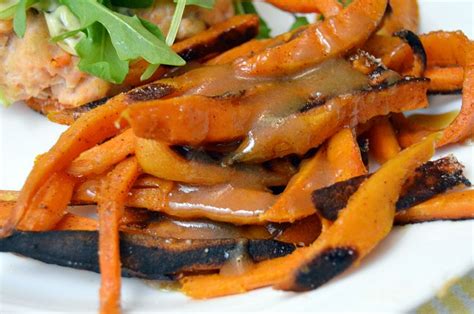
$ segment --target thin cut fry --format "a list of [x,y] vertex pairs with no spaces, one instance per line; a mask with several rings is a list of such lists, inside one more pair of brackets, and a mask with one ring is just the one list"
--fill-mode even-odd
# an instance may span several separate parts
[[444,134],[438,146],[443,146],[461,141],[474,134],[474,42],[471,41],[468,46],[464,70],[464,78],[463,89],[462,106],[461,111],[458,116],[450,126],[444,131]]
[[343,9],[342,5],[339,1],[335,0],[266,0],[266,2],[270,3],[284,11],[296,13],[321,13],[326,18],[336,15]]
[[[288,256],[260,263],[243,274],[231,276],[213,275],[201,275],[184,277],[181,281],[182,285],[182,291],[189,296],[196,299],[204,299],[247,292],[247,291],[279,283],[279,288],[295,289],[294,275],[298,274],[301,266],[317,257],[325,247],[334,247],[353,246],[359,256],[354,255],[352,260],[343,270],[349,267],[355,259],[360,259],[372,249],[387,233],[391,229],[395,213],[394,205],[406,176],[418,166],[430,158],[434,151],[435,136],[405,151],[384,165],[377,174],[366,182],[363,189],[358,192],[346,209],[344,216],[338,219],[340,223],[333,224],[328,231],[323,233],[311,247],[299,249]],[[331,276],[326,281],[338,273],[331,272],[322,276]],[[316,288],[316,285],[308,287],[298,287],[302,288]],[[308,272],[313,270],[319,271],[308,267]],[[337,263],[333,266],[341,267]],[[377,193],[373,192],[382,189]]]
[[406,224],[424,222],[442,220],[453,220],[474,219],[474,190],[469,190],[467,191],[456,192],[440,195],[428,201],[413,207],[401,213],[397,214],[396,219],[396,224]]
[[286,75],[318,63],[331,57],[343,55],[353,48],[363,44],[369,37],[379,24],[385,12],[388,0],[356,0],[338,14],[320,23],[312,24],[296,37],[284,44],[266,50],[246,60],[236,63],[236,67],[243,75],[254,76],[269,76]]
[[119,223],[123,213],[128,193],[138,175],[138,164],[135,158],[130,158],[120,163],[108,174],[106,179],[102,183],[98,196],[99,230],[99,260],[101,275],[100,302],[100,312],[104,314],[115,313],[120,313],[120,288],[121,268],[119,246]]
[[382,27],[379,33],[390,36],[394,33],[404,29],[409,30],[413,32],[417,32],[419,24],[419,10],[417,0],[390,0],[389,3],[391,9],[384,19],[382,23]]
[[30,205],[34,197],[49,176],[56,172],[64,170],[72,161],[84,151],[92,147],[98,143],[118,133],[120,129],[116,123],[126,105],[118,97],[105,105],[98,108],[80,119],[63,134],[49,152],[41,156],[35,164],[24,185],[15,208],[9,220],[0,232],[0,237],[9,236],[23,216],[26,210]]
[[382,166],[374,175],[365,181],[355,194],[351,198],[347,206],[333,225],[316,240],[305,254],[305,258],[300,261],[299,266],[288,271],[287,275],[277,284],[277,288],[287,290],[302,291],[315,289],[352,266],[357,264],[363,258],[389,233],[393,225],[395,213],[395,205],[405,181],[421,164],[429,160],[434,153],[436,141],[439,137],[438,133],[424,141],[402,152]]
[[28,231],[45,231],[52,230],[57,223],[63,218],[66,213],[66,209],[70,201],[71,201],[75,180],[66,174],[60,172],[51,176],[48,181],[44,184],[35,196],[27,210],[24,217],[20,222],[18,226],[23,230]]
[[199,184],[208,185],[232,182],[239,186],[251,186],[256,187],[279,186],[287,184],[287,178],[279,174],[265,170],[263,167],[255,165],[246,165],[230,167],[222,167],[216,163],[204,162],[193,160],[187,160],[176,153],[165,143],[158,141],[142,139],[137,139],[137,147],[136,154],[140,164],[144,172],[163,179],[194,184]]
[[382,117],[375,120],[372,127],[369,131],[368,136],[370,148],[370,152],[378,163],[382,164],[394,157],[399,153],[401,149],[399,144],[397,138],[395,131],[388,118],[389,117]]
[[359,148],[351,129],[343,129],[329,140],[327,144],[323,146],[313,158],[302,165],[300,170],[291,180],[285,190],[279,197],[276,203],[260,217],[262,220],[276,222],[293,222],[316,213],[311,197],[312,191],[350,178],[366,174],[367,171],[362,161]]
[[460,92],[463,88],[464,74],[464,69],[459,66],[454,66],[450,67],[432,67],[427,69],[424,74],[425,77],[430,79],[429,93],[444,94]]
[[135,136],[132,130],[130,129],[125,131],[121,134],[98,146],[92,148],[84,152],[70,164],[67,170],[68,173],[76,177],[88,177],[94,175],[98,175],[103,173],[116,164],[123,160],[128,156],[134,154],[135,150]]

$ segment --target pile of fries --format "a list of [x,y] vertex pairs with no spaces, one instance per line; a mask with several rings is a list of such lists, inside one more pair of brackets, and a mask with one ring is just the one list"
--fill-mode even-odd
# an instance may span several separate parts
[[[178,280],[185,294],[200,299],[236,294],[266,286],[293,291],[313,290],[358,263],[387,236],[394,225],[445,219],[454,220],[474,218],[474,190],[446,191],[471,185],[453,156],[430,162],[436,148],[464,141],[474,134],[474,43],[460,32],[436,32],[417,36],[418,8],[415,0],[356,0],[345,8],[336,0],[306,1],[271,1],[276,5],[290,12],[322,13],[326,19],[271,39],[249,41],[236,47],[217,45],[225,34],[255,34],[259,19],[251,14],[237,17],[172,47],[193,64],[183,69],[161,68],[154,81],[99,103],[50,114],[52,120],[72,125],[49,151],[38,158],[21,192],[0,192],[1,251],[10,251],[60,265],[101,272],[102,281],[100,293],[102,314],[120,312],[120,275],[151,279]],[[402,112],[427,107],[429,93],[454,93],[462,91],[462,110],[456,115],[406,118]],[[82,205],[97,205],[98,220],[77,215]],[[382,165],[375,173],[369,174],[367,153]],[[137,68],[148,66],[142,60]]]

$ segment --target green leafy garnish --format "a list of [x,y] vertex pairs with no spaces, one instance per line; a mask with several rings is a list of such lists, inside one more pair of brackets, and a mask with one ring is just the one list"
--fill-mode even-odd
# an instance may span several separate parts
[[[215,0],[175,0],[177,4],[170,28],[166,38],[158,27],[150,22],[131,15],[134,9],[141,9],[150,7],[154,4],[154,0],[20,0],[4,6],[0,14],[0,19],[8,19],[13,18],[14,30],[19,37],[23,37],[26,31],[27,12],[33,5],[36,10],[49,13],[54,12],[61,5],[66,6],[72,16],[79,21],[79,25],[75,28],[56,22],[62,31],[51,33],[52,40],[58,42],[66,50],[64,40],[68,41],[68,51],[77,53],[80,58],[79,69],[83,71],[113,83],[122,83],[128,73],[130,61],[142,58],[151,64],[143,75],[144,79],[151,76],[161,64],[176,66],[183,66],[186,62],[170,48],[176,38],[186,5],[196,5],[211,9],[214,4]],[[84,33],[75,41],[65,39]]]
[[111,0],[111,4],[114,6],[121,7],[130,8],[134,9],[147,8],[153,5],[154,1],[155,0]]
[[86,34],[87,36],[76,45],[76,50],[81,59],[78,66],[81,71],[88,73],[105,80],[117,84],[123,82],[129,70],[129,62],[119,58],[110,38],[107,33],[107,29],[102,25],[98,23],[95,23],[86,28]]
[[27,20],[26,10],[34,4],[40,1],[38,0],[20,0],[16,7],[13,25],[15,33],[16,33],[18,37],[23,38],[24,35],[26,31],[26,18]]
[[[186,5],[193,5],[209,9],[211,9],[213,8],[215,4],[215,0],[186,0]],[[177,1],[179,0],[174,0],[175,3],[179,2]]]
[[175,53],[169,47],[146,28],[143,25],[138,17],[134,16],[128,16],[114,12],[94,0],[62,0],[79,19],[83,28],[87,27],[97,22],[103,25],[107,30],[118,55],[121,60],[132,60],[142,58],[152,64],[164,64],[178,66],[184,65],[185,61]]
[[295,17],[295,22],[291,25],[290,30],[291,31],[292,31],[306,25],[310,24],[310,23],[306,17],[302,16],[296,16],[295,14],[294,19]]
[[[174,0],[177,5],[174,13],[172,19],[168,34],[165,41],[168,46],[173,45],[176,39],[177,34],[179,30],[179,26],[181,23],[184,11],[186,5],[194,5],[202,7],[209,9],[212,9],[215,3],[215,0]],[[142,81],[147,80],[155,73],[158,68],[159,68],[160,64],[150,64],[142,75],[141,78]]]
[[258,12],[252,2],[247,0],[236,0],[234,3],[235,12],[240,15],[247,14],[255,14],[259,16],[259,21],[260,23],[259,28],[259,32],[257,36],[258,39],[263,39],[272,37],[271,36],[271,30],[266,22],[258,13]]

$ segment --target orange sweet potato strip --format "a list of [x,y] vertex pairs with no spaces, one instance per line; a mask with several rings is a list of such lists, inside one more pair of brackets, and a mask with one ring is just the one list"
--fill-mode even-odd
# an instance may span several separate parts
[[103,173],[114,165],[125,159],[129,155],[134,154],[135,150],[135,136],[132,130],[130,129],[125,131],[121,134],[102,144],[94,147],[84,152],[70,164],[67,170],[68,173],[76,177],[86,177],[94,175],[98,175]]
[[364,182],[358,190],[350,199],[347,206],[334,224],[315,241],[305,253],[305,258],[301,260],[298,267],[289,271],[285,277],[275,286],[279,289],[297,291],[305,291],[315,289],[352,266],[357,264],[381,241],[386,237],[392,228],[396,211],[395,204],[400,194],[403,185],[408,177],[422,164],[430,159],[434,153],[436,141],[440,134],[435,134],[424,141],[407,149],[386,163],[371,177]]
[[427,80],[421,79],[411,79],[402,81],[389,88],[366,93],[362,92],[349,96],[337,97],[330,100],[323,106],[315,108],[306,112],[292,115],[285,119],[278,126],[270,129],[260,128],[252,131],[252,139],[247,138],[232,156],[232,161],[245,162],[257,162],[269,160],[294,153],[302,155],[312,148],[317,146],[343,128],[366,122],[373,117],[387,114],[391,112],[399,112],[426,107],[428,103],[426,92],[429,84]]
[[73,230],[82,231],[95,231],[99,229],[98,221],[91,218],[83,217],[74,215],[69,213],[64,216],[54,228],[54,230],[64,230],[75,231]]
[[[344,269],[352,265],[355,259],[359,260],[387,235],[392,226],[395,213],[395,203],[401,188],[407,176],[417,167],[430,158],[434,151],[436,137],[433,136],[423,142],[408,149],[387,163],[373,176],[368,180],[364,184],[352,198],[343,215],[309,247],[299,249],[288,256],[260,263],[242,275],[224,276],[218,274],[193,276],[185,277],[181,280],[183,292],[194,299],[204,299],[241,293],[278,283],[278,289],[305,290],[307,281],[304,286],[298,281],[302,266],[306,266],[310,262],[318,259],[324,250],[330,248],[352,248],[356,253]],[[324,282],[332,278],[337,272],[318,274],[319,268],[304,268],[324,277]],[[322,282],[310,281],[310,288],[314,288]],[[332,266],[342,267],[337,262]],[[322,279],[317,277],[311,278]]]
[[400,145],[399,145],[395,131],[388,117],[382,117],[375,120],[373,125],[371,129],[369,130],[368,135],[370,150],[370,152],[378,163],[382,164],[394,157],[401,151]]
[[98,196],[99,230],[99,263],[101,275],[100,302],[100,312],[105,314],[114,313],[120,313],[121,264],[120,260],[119,243],[119,226],[120,220],[123,214],[128,193],[138,175],[139,170],[137,162],[135,158],[129,158],[116,166],[107,176],[103,181]]
[[23,218],[18,225],[19,228],[26,231],[45,231],[52,230],[57,223],[65,216],[67,207],[71,200],[75,181],[72,177],[62,172],[60,172],[51,176],[34,197]]
[[258,165],[244,165],[236,167],[223,167],[218,164],[208,163],[192,160],[187,160],[172,150],[169,145],[163,142],[138,138],[137,142],[136,155],[142,169],[147,173],[159,178],[168,180],[195,184],[210,185],[224,183],[234,183],[241,186],[246,186],[261,187],[286,185],[287,179],[285,176],[269,171]]
[[343,129],[331,138],[326,145],[323,146],[314,157],[307,161],[302,165],[300,170],[290,181],[284,192],[279,197],[275,204],[261,216],[261,220],[275,222],[293,222],[316,213],[311,197],[312,191],[353,177],[362,175],[368,173],[362,161],[360,151],[351,129]]
[[339,1],[335,0],[267,0],[265,1],[285,11],[295,13],[319,13],[323,14],[327,18],[336,15],[343,9],[342,5]]
[[385,17],[383,21],[382,27],[379,33],[390,36],[394,33],[403,29],[406,29],[417,33],[419,22],[419,9],[418,5],[417,0],[390,0],[389,2],[391,9],[389,13]]
[[210,60],[205,64],[210,65],[220,65],[230,63],[239,58],[245,57],[246,56],[250,56],[251,54],[258,53],[276,43],[275,37],[270,39],[265,39],[261,40],[255,39],[221,54]]
[[129,107],[126,114],[135,134],[139,137],[160,140],[175,144],[188,144],[194,146],[203,142],[221,142],[234,140],[240,138],[250,126],[252,120],[255,107],[240,104],[240,97],[233,97],[229,99],[219,99],[198,95],[192,95],[158,101],[142,102]]
[[388,0],[356,0],[338,14],[320,23],[312,24],[296,37],[281,45],[270,48],[245,60],[235,64],[238,70],[242,75],[257,76],[265,76],[286,75],[318,63],[331,57],[343,55],[353,48],[363,44],[377,27],[384,15]]
[[461,91],[463,87],[464,75],[464,69],[459,66],[453,66],[451,67],[433,67],[429,68],[425,71],[424,76],[430,79],[429,92],[434,93],[449,93],[454,92]]
[[442,220],[453,220],[474,219],[474,190],[469,190],[440,195],[430,200],[413,207],[397,215],[395,220],[397,224],[406,224]]
[[464,81],[463,86],[462,107],[458,116],[448,128],[444,132],[444,134],[438,146],[443,146],[461,141],[474,134],[474,43],[472,40],[469,44],[467,51],[464,69]]
[[[275,203],[277,196],[267,191],[234,186],[227,184],[208,186],[184,185],[169,181],[164,180],[154,187],[145,187],[135,186],[130,192],[125,205],[131,208],[140,208],[155,212],[161,212],[173,216],[185,219],[203,218],[242,225],[259,224],[265,223],[259,219],[260,214],[269,208]],[[72,201],[77,204],[93,204],[97,203],[96,195],[100,181],[92,179],[85,182],[77,187]]]
[[126,105],[121,101],[121,97],[118,96],[106,104],[92,111],[88,114],[82,117],[62,135],[54,146],[36,162],[23,187],[14,211],[12,212],[8,221],[0,231],[0,237],[4,237],[10,235],[20,221],[36,194],[52,174],[63,170],[69,166],[72,161],[84,151],[92,147],[106,139],[117,134],[121,129],[117,127],[116,123]]

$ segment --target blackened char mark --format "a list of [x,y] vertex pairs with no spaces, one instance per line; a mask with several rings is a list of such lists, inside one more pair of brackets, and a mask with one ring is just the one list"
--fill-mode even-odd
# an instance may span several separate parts
[[419,59],[422,62],[423,70],[426,69],[427,63],[427,57],[426,52],[422,43],[419,37],[413,32],[405,29],[394,33],[393,35],[401,39],[409,45],[413,52]]
[[[450,156],[434,161],[430,161],[417,168],[412,176],[407,181],[404,185],[399,199],[396,204],[397,211],[401,211],[409,208],[428,200],[437,195],[445,192],[450,189],[460,185],[470,186],[471,184],[467,178],[463,174],[463,167],[454,157]],[[368,176],[363,176],[354,178],[317,190],[312,193],[312,200],[315,207],[321,214],[325,218],[333,221],[337,219],[339,211],[346,207],[349,198],[353,195]]]
[[358,251],[349,247],[339,247],[337,248],[329,248],[314,258],[308,263],[298,269],[294,279],[294,281],[288,290],[297,291],[308,291],[313,290],[319,287],[346,270],[358,259]]
[[311,96],[300,110],[301,113],[303,113],[311,110],[312,109],[322,106],[326,103],[327,99],[328,98],[324,97],[312,96],[312,98]]
[[213,54],[220,53],[242,44],[254,38],[258,33],[258,25],[244,25],[237,27],[232,27],[221,33],[217,37],[210,41],[206,42],[199,42],[184,49],[177,53],[186,61],[197,60]]
[[461,95],[462,93],[462,89],[454,89],[452,90],[428,90],[428,94],[431,95]]
[[349,180],[337,183],[328,187],[316,190],[312,194],[312,199],[313,203],[322,216],[327,219],[333,221],[337,219],[339,211],[346,207],[348,200],[358,189],[363,182],[370,176],[365,175],[349,179]]
[[404,186],[400,197],[396,205],[398,211],[404,210],[425,201],[454,187],[460,185],[470,186],[471,184],[467,178],[463,174],[463,167],[452,155],[435,161],[430,161],[419,167],[413,176],[408,179]]
[[152,83],[147,85],[133,89],[127,93],[127,97],[131,102],[147,101],[156,100],[164,97],[169,95],[175,91],[174,87],[170,85],[161,83]]
[[[122,267],[122,275],[126,277],[134,277],[146,279],[170,279],[181,272],[210,271],[219,270],[229,257],[229,253],[239,245],[239,239],[197,240],[181,240],[170,238],[163,238],[140,234],[130,234],[120,233],[120,247]],[[0,239],[0,252],[11,252],[35,259],[50,264],[97,272],[99,271],[98,260],[98,233],[93,231],[51,231],[49,232],[16,232],[11,237]],[[272,240],[248,240],[246,246],[250,257],[256,262],[284,256],[291,253],[295,249],[294,245]]]

